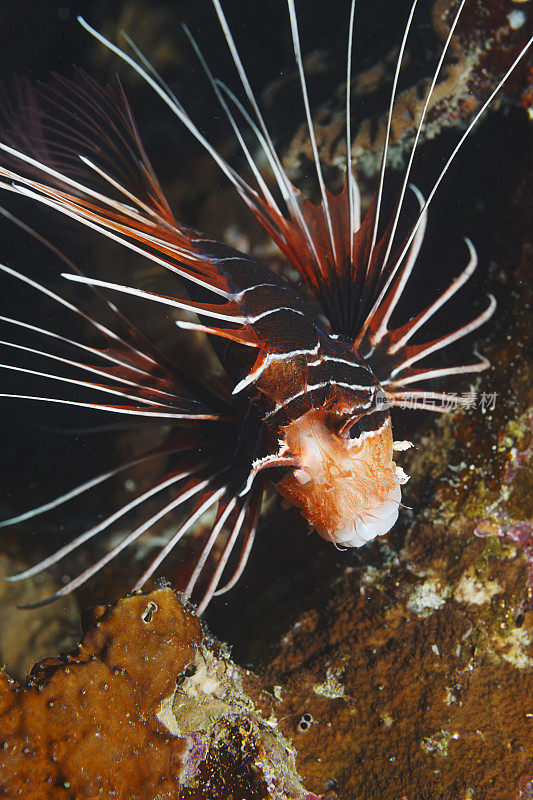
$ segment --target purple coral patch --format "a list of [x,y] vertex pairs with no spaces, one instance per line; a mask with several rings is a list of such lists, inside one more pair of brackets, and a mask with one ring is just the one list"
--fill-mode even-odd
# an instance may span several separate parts
[[187,749],[183,756],[183,777],[192,781],[196,778],[200,765],[206,758],[208,750],[206,745],[199,733],[195,732],[187,735]]

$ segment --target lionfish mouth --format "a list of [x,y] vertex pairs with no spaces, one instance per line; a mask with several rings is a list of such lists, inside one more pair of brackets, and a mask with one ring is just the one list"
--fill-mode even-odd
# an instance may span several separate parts
[[401,499],[401,489],[398,483],[389,493],[386,499],[378,506],[363,514],[357,519],[349,522],[342,528],[326,532],[318,531],[324,538],[329,539],[338,545],[346,547],[360,547],[378,536],[384,535],[391,530],[398,518]]
[[390,417],[382,413],[379,427],[361,433],[357,440],[337,435],[327,425],[326,411],[320,409],[313,409],[285,427],[285,443],[298,460],[299,467],[275,485],[284,498],[299,508],[310,523],[323,538],[345,547],[359,547],[377,536],[386,534],[397,520],[401,494],[400,485],[406,482],[407,476],[393,460],[393,449],[405,449],[406,444],[393,442]]

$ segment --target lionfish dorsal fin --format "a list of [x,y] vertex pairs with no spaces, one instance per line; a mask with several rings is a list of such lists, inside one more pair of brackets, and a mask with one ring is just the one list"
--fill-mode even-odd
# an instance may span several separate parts
[[[325,185],[318,156],[315,160],[321,200],[316,204],[304,196],[291,182],[277,153],[247,77],[221,6],[218,0],[212,0],[253,114],[249,113],[231,90],[213,76],[204,57],[190,32],[186,30],[214,92],[239,141],[242,150],[258,184],[258,191],[249,185],[220,155],[194,123],[181,104],[135,45],[128,39],[136,58],[130,56],[80,18],[80,23],[103,44],[130,65],[157,93],[194,136],[207,150],[238,191],[244,201],[314,292],[334,331],[353,336],[355,313],[365,285],[366,272],[374,275],[380,243],[375,241],[377,200],[373,202],[360,226],[359,195],[355,180],[349,175],[341,192],[333,195]],[[273,192],[257,168],[233,109],[242,117],[257,139],[274,176],[277,190]],[[297,64],[302,67],[294,4],[289,3]],[[301,68],[302,93],[306,101],[306,112],[309,116],[305,79]],[[281,203],[274,195],[281,195]]]
[[[289,179],[275,147],[248,78],[223,10],[220,0],[212,1],[251,111],[220,81],[213,76],[194,38],[187,32],[220,105],[238,139],[242,151],[259,187],[255,189],[234,170],[199,130],[182,105],[138,48],[126,37],[134,52],[134,58],[79,17],[79,22],[86,30],[139,74],[154,90],[208,152],[235,187],[242,198],[316,294],[333,329],[357,341],[365,334],[405,259],[410,257],[413,242],[428,207],[440,183],[473,127],[527,51],[531,41],[522,49],[468,126],[437,179],[429,196],[398,257],[391,256],[414,155],[432,94],[466,1],[461,0],[455,13],[426,97],[395,212],[386,226],[381,219],[383,187],[392,117],[399,77],[406,45],[418,0],[411,1],[397,60],[387,119],[387,128],[377,193],[360,225],[358,191],[350,166],[350,79],[355,0],[351,1],[348,43],[346,97],[347,180],[345,188],[336,196],[326,188],[320,163],[305,78],[294,0],[287,0],[294,50],[321,199],[316,205],[302,196]],[[241,128],[240,117],[255,137],[273,175],[280,204],[258,169]],[[352,283],[345,292],[349,277]]]
[[297,270],[317,298],[331,326],[332,331],[355,339],[365,318],[364,309],[370,308],[383,273],[381,258],[388,245],[391,226],[388,225],[383,235],[372,249],[372,239],[376,216],[376,195],[373,199],[359,226],[354,231],[350,222],[349,182],[347,178],[341,191],[335,194],[326,189],[328,209],[327,214],[323,201],[316,204],[292,186],[299,210],[285,215],[257,196],[247,202],[249,207],[289,261]]

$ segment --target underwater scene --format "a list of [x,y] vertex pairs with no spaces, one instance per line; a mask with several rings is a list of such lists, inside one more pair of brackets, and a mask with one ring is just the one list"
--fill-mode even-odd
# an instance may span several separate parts
[[36,2],[0,3],[0,421],[0,797],[43,800],[533,800],[533,438],[531,274],[533,82],[531,0],[90,0]]

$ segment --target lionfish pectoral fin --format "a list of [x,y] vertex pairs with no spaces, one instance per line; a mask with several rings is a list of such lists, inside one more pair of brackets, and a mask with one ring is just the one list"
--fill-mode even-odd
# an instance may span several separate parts
[[473,332],[490,319],[496,308],[496,299],[490,294],[487,308],[479,315],[460,327],[436,339],[419,344],[409,344],[412,338],[423,325],[457,293],[473,274],[478,264],[475,248],[469,239],[465,239],[469,254],[469,261],[462,272],[434,302],[406,323],[395,329],[389,329],[388,325],[391,315],[399,301],[412,271],[421,243],[425,226],[425,222],[419,228],[412,242],[403,264],[396,272],[396,278],[390,285],[380,304],[369,316],[362,332],[354,344],[370,365],[380,381],[390,405],[423,407],[424,397],[427,401],[427,409],[448,411],[462,403],[461,398],[451,394],[403,389],[406,385],[453,375],[478,373],[490,367],[490,362],[481,355],[476,363],[441,367],[418,367],[418,362]]
[[[223,591],[235,583],[247,560],[257,525],[263,488],[255,473],[244,491],[240,492],[232,488],[236,466],[242,470],[243,464],[230,466],[225,448],[229,441],[234,442],[237,435],[229,429],[235,422],[213,421],[210,436],[205,427],[184,429],[173,436],[168,442],[82,484],[44,505],[3,523],[13,524],[55,508],[138,464],[157,458],[172,458],[177,465],[153,484],[97,524],[80,534],[37,564],[10,578],[15,581],[23,580],[54,566],[102,532],[111,530],[128,515],[149,503],[156,504],[149,516],[131,530],[120,528],[108,550],[49,597],[35,603],[27,604],[23,608],[35,608],[63,597],[84,584],[142,536],[179,512],[182,521],[164,546],[159,549],[133,587],[132,592],[144,586],[179,542],[197,526],[204,514],[215,508],[216,514],[212,529],[192,571],[185,592],[186,599],[191,596],[201,576],[205,575],[200,589],[198,613],[202,612],[217,590],[239,539],[241,543],[241,553]],[[209,560],[210,554],[218,538],[223,542],[221,557]],[[198,442],[203,444],[202,450],[197,452]]]

